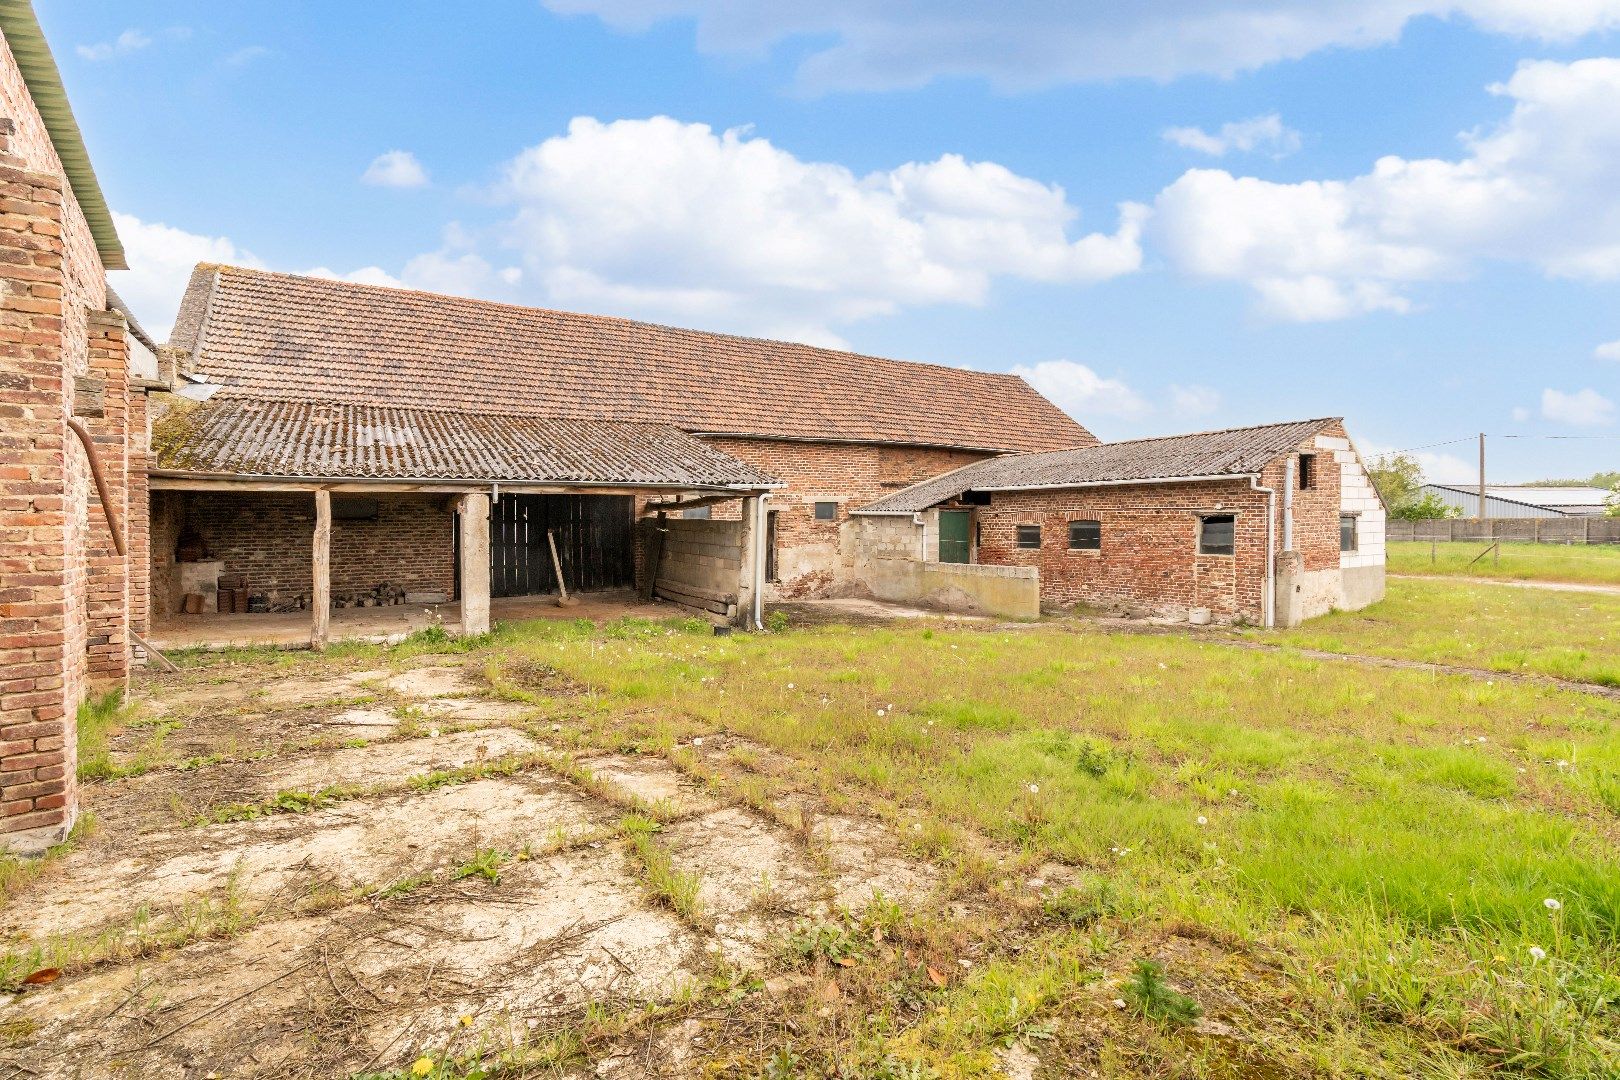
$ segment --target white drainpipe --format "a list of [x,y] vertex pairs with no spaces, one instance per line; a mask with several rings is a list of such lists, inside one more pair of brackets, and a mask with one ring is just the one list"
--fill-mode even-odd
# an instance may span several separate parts
[[1275,537],[1276,493],[1274,489],[1262,486],[1258,483],[1259,475],[1250,475],[1251,490],[1267,495],[1266,546],[1266,565],[1264,585],[1263,614],[1263,626],[1271,629],[1274,625],[1274,615],[1276,584],[1275,561]]
[[757,499],[755,528],[754,528],[756,548],[754,562],[754,576],[752,614],[753,628],[757,631],[763,630],[763,594],[766,583],[765,563],[768,550],[766,532],[768,513],[766,506],[767,494],[762,493]]
[[1283,551],[1294,551],[1293,533],[1294,529],[1293,504],[1297,463],[1297,459],[1293,454],[1286,459],[1285,470],[1284,499],[1284,528]]

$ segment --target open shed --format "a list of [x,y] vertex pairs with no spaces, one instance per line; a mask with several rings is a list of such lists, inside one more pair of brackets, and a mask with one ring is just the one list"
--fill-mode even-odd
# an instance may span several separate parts
[[491,598],[550,594],[558,589],[551,546],[570,590],[626,588],[659,570],[639,565],[647,558],[637,525],[638,506],[740,501],[733,558],[720,585],[680,599],[721,598],[720,607],[744,619],[760,593],[760,497],[780,485],[772,477],[670,426],[650,423],[563,419],[232,395],[227,389],[202,402],[177,399],[154,427],[151,480],[155,615],[175,615],[188,602],[205,613],[235,610],[309,611],[311,641],[319,648],[329,638],[331,609],[454,601],[463,633],[487,631]]

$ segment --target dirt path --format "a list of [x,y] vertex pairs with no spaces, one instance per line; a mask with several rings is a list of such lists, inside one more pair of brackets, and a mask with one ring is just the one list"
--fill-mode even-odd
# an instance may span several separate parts
[[1595,583],[1529,580],[1514,580],[1475,576],[1406,574],[1389,574],[1392,579],[1444,582],[1486,585],[1497,585],[1539,590],[1563,592],[1588,592],[1615,595],[1620,595],[1620,585],[1610,585]]

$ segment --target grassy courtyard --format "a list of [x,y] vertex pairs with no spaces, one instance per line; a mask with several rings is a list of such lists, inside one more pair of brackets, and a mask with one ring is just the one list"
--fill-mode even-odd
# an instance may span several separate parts
[[[1002,871],[975,858],[978,837],[1078,869],[1094,922],[1087,934],[1048,930],[941,1002],[944,1013],[981,1008],[994,985],[1062,1032],[1070,1004],[1058,972],[1083,979],[1112,949],[1132,950],[1165,929],[1221,945],[1171,974],[1187,984],[1224,980],[1219,966],[1235,957],[1283,973],[1243,1004],[1269,1064],[1287,1074],[1465,1076],[1507,1068],[1522,1075],[1605,1076],[1619,1049],[1612,1001],[1620,991],[1620,744],[1616,703],[1541,688],[1350,667],[1173,638],[1115,637],[1078,628],[1004,632],[834,628],[715,640],[702,634],[550,626],[496,647],[486,664],[493,685],[580,726],[580,739],[667,754],[706,732],[733,731],[784,753],[825,793],[876,807],[919,853],[948,862],[968,881],[992,886]],[[924,1060],[961,1071],[983,1051],[983,1020],[913,1022],[879,998],[854,1017],[848,1038],[909,1047]],[[1154,1034],[1145,1060],[1125,1051],[1110,1075],[1154,1075],[1165,1049]],[[1222,1053],[1173,1041],[1193,1072],[1221,1073]],[[525,690],[537,670],[584,690],[564,700]]]
[[[7,922],[31,926],[45,910],[102,930],[7,953],[0,970],[13,982],[45,962],[59,966],[82,1025],[43,995],[9,1036],[26,1062],[52,1046],[136,1046],[173,1027],[167,1050],[199,1063],[250,1049],[283,1075],[332,1075],[464,1077],[573,1075],[590,1061],[631,1061],[623,1075],[754,1077],[950,1078],[1000,1075],[1132,1077],[1612,1077],[1620,1046],[1620,701],[1543,685],[1322,661],[1203,636],[1112,634],[1085,624],[820,626],[716,637],[702,621],[512,623],[473,643],[423,635],[399,647],[337,646],[324,656],[267,651],[185,655],[186,672],[149,683],[150,711],[116,715],[105,701],[87,714],[85,768],[102,825],[42,868],[5,877]],[[1407,581],[1375,612],[1393,641],[1444,595]],[[376,816],[422,842],[322,843]],[[207,864],[224,891],[185,902],[151,900]],[[579,1000],[570,980],[584,969],[644,988]],[[201,1008],[270,986],[247,1026]],[[591,874],[611,876],[570,915],[545,915]],[[290,902],[285,868],[336,860]],[[1519,644],[1530,653],[1551,648],[1570,612],[1545,609],[1546,635]],[[311,735],[356,720],[398,726],[366,738]],[[546,963],[540,1008],[509,972]],[[613,943],[602,970],[567,952]],[[444,962],[456,977],[446,987],[420,981]],[[267,868],[245,873],[194,844]],[[131,924],[103,921],[121,905],[137,905]],[[1367,635],[1336,617],[1324,633]],[[483,814],[472,834],[448,813]],[[459,945],[430,929],[469,926]],[[511,938],[516,956],[477,943]]]
[[1255,639],[1327,651],[1548,676],[1620,687],[1620,595],[1577,591],[1552,591],[1488,584],[1390,578],[1385,601],[1358,612],[1334,612],[1281,634],[1253,634]]
[[1620,545],[1570,545],[1503,542],[1498,551],[1481,555],[1490,545],[1486,542],[1391,542],[1387,549],[1389,573],[1401,574],[1484,577],[1508,580],[1545,581],[1591,584],[1620,585]]

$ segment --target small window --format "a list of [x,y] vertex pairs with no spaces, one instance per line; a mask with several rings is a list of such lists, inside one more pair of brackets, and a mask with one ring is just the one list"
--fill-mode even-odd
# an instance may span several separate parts
[[1100,520],[1074,520],[1069,522],[1069,550],[1100,550],[1101,542]]
[[1358,543],[1357,516],[1353,514],[1341,514],[1340,519],[1340,544],[1341,552],[1354,552],[1358,550]]
[[1303,490],[1310,490],[1316,488],[1316,455],[1302,452],[1299,456],[1297,473],[1298,479],[1298,489]]
[[837,520],[837,503],[833,501],[816,501],[814,505],[814,519],[826,521]]
[[1016,543],[1018,548],[1025,549],[1039,549],[1042,545],[1040,525],[1017,525],[1016,530]]
[[1235,549],[1235,515],[1209,515],[1201,519],[1198,550],[1199,554],[1232,555]]
[[683,518],[688,519],[711,519],[712,506],[703,506],[685,509],[682,513]]

